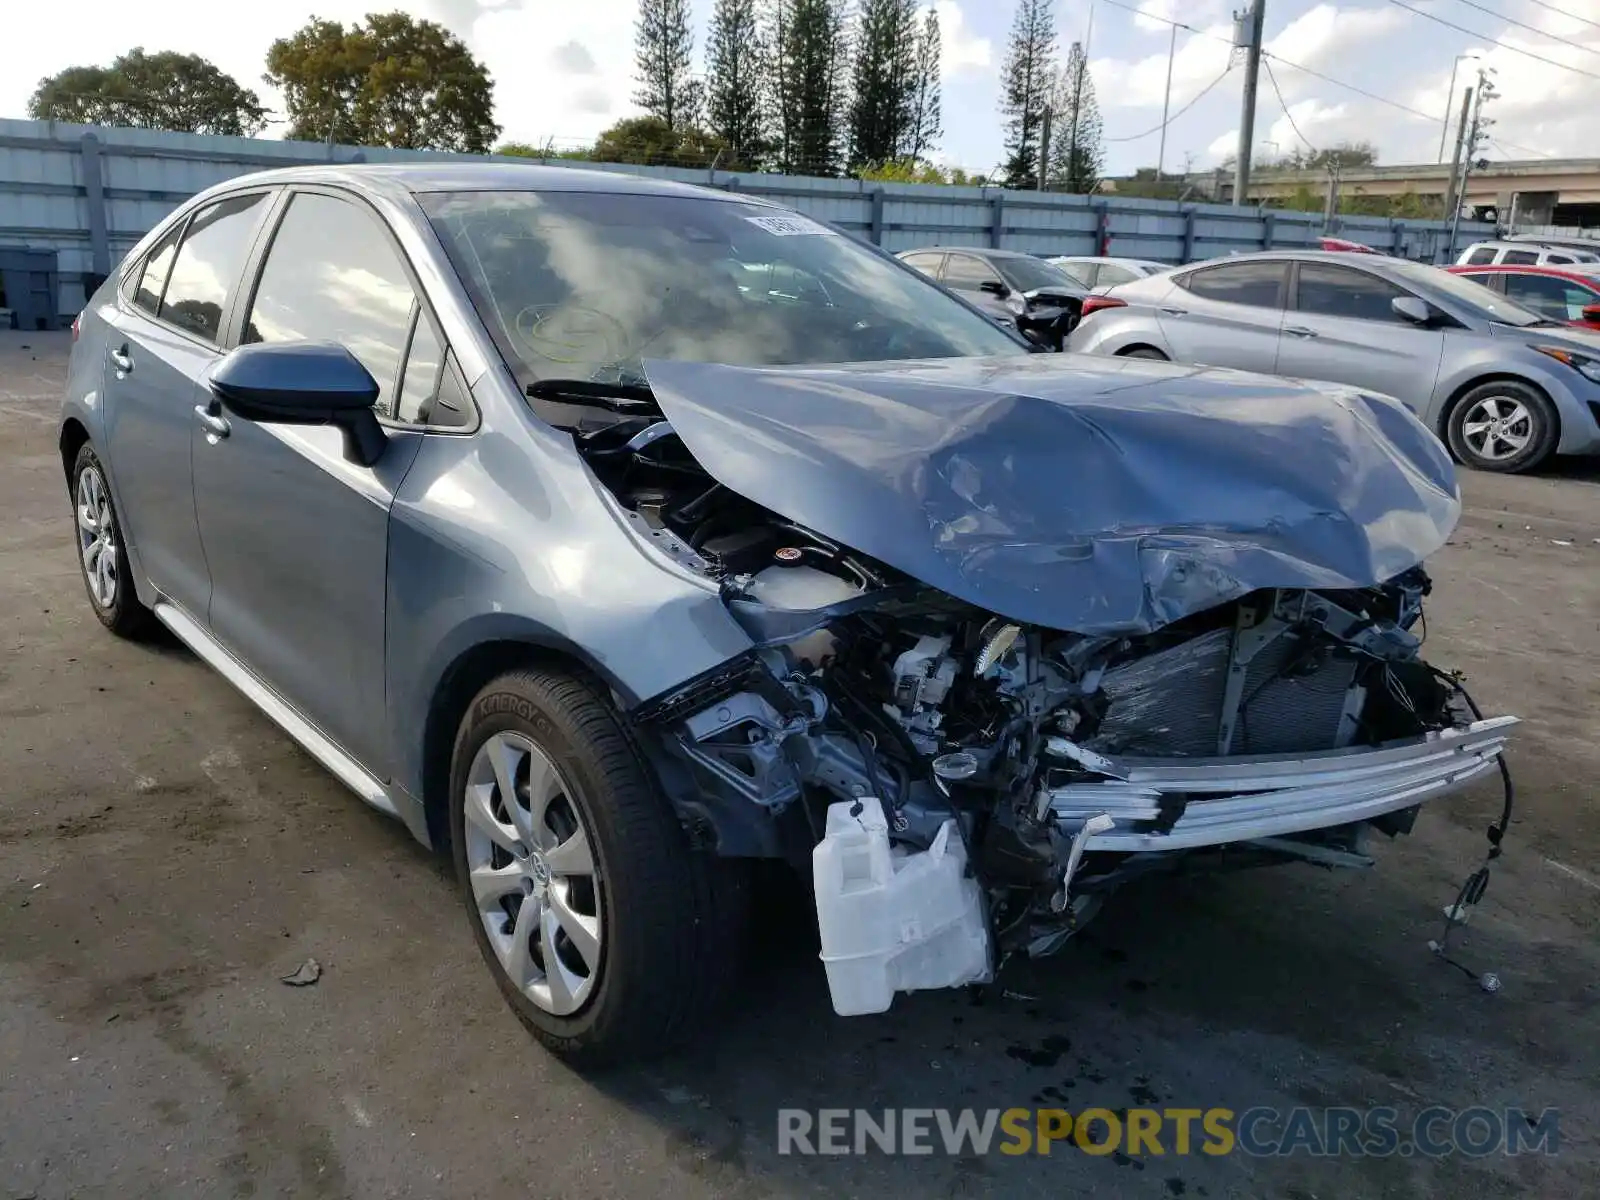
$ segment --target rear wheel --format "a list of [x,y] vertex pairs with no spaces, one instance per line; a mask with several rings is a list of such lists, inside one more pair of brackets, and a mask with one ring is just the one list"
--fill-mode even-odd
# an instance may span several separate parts
[[1160,351],[1152,347],[1136,347],[1122,353],[1120,357],[1161,361],[1170,361],[1167,356]]
[[1512,474],[1534,468],[1554,451],[1558,438],[1558,420],[1552,405],[1543,393],[1531,385],[1514,380],[1496,380],[1481,385],[1466,393],[1452,411],[1446,431],[1450,448],[1460,461],[1483,470]]
[[612,706],[584,680],[548,670],[508,672],[481,691],[461,724],[452,764],[452,843],[460,889],[480,948],[510,1006],[544,1045],[578,1065],[591,1066],[660,1054],[684,1037],[737,975],[749,902],[737,864],[691,850],[687,836],[656,784],[652,770]]
[[80,570],[91,605],[100,622],[119,636],[138,637],[148,632],[154,621],[151,613],[137,597],[121,528],[103,467],[91,446],[84,444],[75,458],[72,476],[76,545]]

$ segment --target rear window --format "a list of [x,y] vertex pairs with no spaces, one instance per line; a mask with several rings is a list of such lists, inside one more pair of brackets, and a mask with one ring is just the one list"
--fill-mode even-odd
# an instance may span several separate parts
[[1195,295],[1214,300],[1261,307],[1279,307],[1285,268],[1282,262],[1269,261],[1265,262],[1252,261],[1202,269],[1190,273],[1179,280],[1180,284]]

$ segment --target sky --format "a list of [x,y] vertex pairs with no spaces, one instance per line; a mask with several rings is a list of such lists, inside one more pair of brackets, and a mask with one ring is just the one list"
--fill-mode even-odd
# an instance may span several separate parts
[[[1384,163],[1428,162],[1437,159],[1453,62],[1464,54],[1455,96],[1481,66],[1494,72],[1490,159],[1600,156],[1600,0],[1429,0],[1266,0],[1266,46],[1273,72],[1261,76],[1255,144],[1258,158],[1359,140],[1372,141]],[[282,101],[260,78],[268,45],[314,16],[353,22],[372,9],[398,8],[441,22],[464,40],[492,72],[502,138],[568,147],[588,144],[598,131],[632,112],[634,0],[280,0],[272,4],[222,0],[76,0],[64,11],[33,0],[4,0],[4,38],[0,40],[0,116],[22,116],[37,79],[71,65],[104,64],[131,47],[199,53],[256,90],[270,107]],[[1061,59],[1072,41],[1086,41],[1104,127],[1107,173],[1117,174],[1156,164],[1172,27],[1162,17],[1183,21],[1172,59],[1172,113],[1164,149],[1166,170],[1212,168],[1234,149],[1238,138],[1243,67],[1230,68],[1231,0],[1055,0]],[[944,133],[938,158],[982,173],[993,169],[1003,156],[998,77],[1017,0],[927,0],[938,5],[943,27]],[[712,0],[693,0],[701,37]],[[1450,30],[1402,6],[1408,5],[1472,32]],[[1578,70],[1538,61],[1505,47],[1519,48]]]

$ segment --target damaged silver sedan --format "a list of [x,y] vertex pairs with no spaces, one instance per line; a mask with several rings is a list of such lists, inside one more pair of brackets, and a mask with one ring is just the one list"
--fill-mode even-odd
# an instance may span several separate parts
[[812,887],[833,1006],[842,1014],[883,1011],[897,992],[988,982],[1008,957],[1056,951],[1124,881],[1162,871],[1274,863],[1367,866],[1369,836],[1408,833],[1422,806],[1496,770],[1514,717],[1483,717],[1456,679],[1421,658],[1428,558],[1460,514],[1454,475],[1443,447],[1398,402],[1359,391],[1138,361],[1041,355],[965,303],[837,230],[745,196],[555,168],[446,165],[308,169],[253,175],[200,195],[138,246],[81,318],[60,436],[91,607],[118,634],[160,619],[364,798],[452,856],[471,928],[509,1004],[550,1049],[586,1064],[656,1052],[690,1027],[730,982],[749,925],[751,864],[787,861]]

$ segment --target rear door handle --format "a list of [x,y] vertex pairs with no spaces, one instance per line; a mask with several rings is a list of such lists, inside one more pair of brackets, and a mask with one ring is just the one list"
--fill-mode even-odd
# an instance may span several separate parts
[[225,417],[211,412],[206,405],[195,405],[194,410],[202,426],[206,429],[208,439],[212,444],[221,439],[228,437],[231,431],[230,423]]
[[1182,317],[1187,315],[1187,310],[1179,308],[1161,307],[1160,312],[1162,315],[1174,317]]
[[109,357],[114,367],[123,374],[130,373],[134,367],[134,363],[128,352],[126,344],[120,348],[111,351]]
[[1299,326],[1293,326],[1289,327],[1285,327],[1284,332],[1293,336],[1305,339],[1315,338],[1320,335],[1314,330],[1307,327]]

